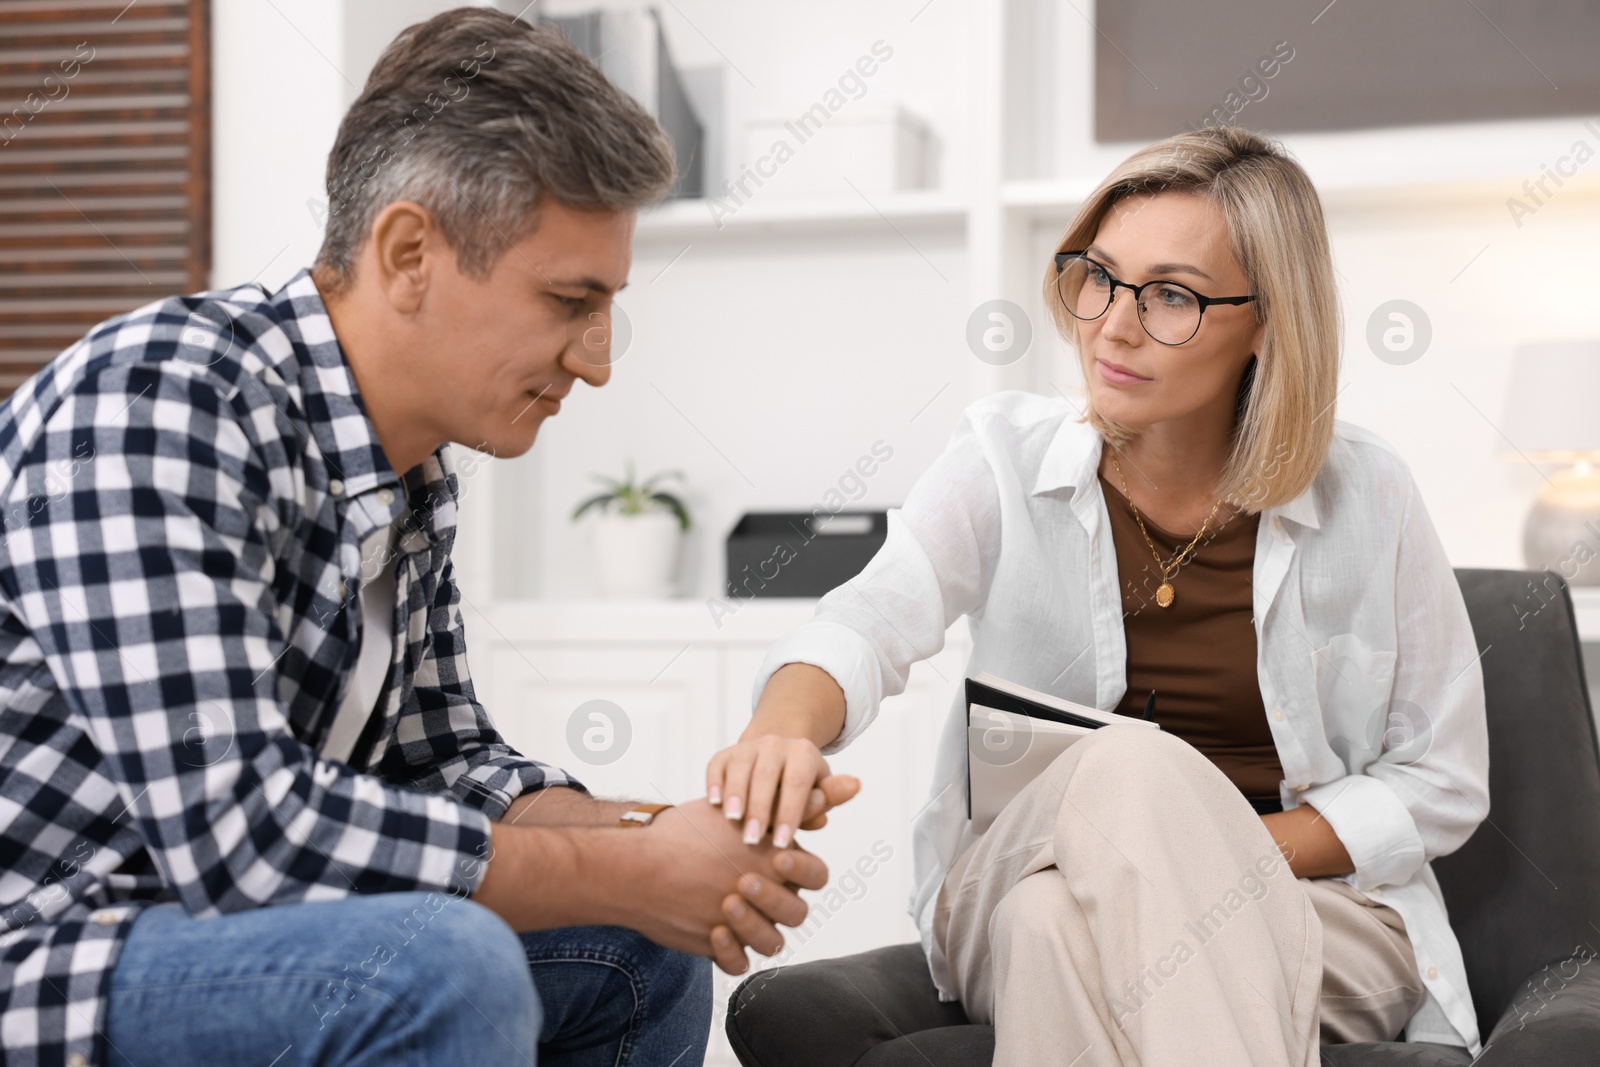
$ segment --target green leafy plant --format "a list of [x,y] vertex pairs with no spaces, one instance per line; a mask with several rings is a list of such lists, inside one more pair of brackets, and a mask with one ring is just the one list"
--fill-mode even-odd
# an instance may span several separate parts
[[679,470],[660,472],[641,482],[636,481],[633,464],[629,461],[625,478],[620,480],[597,474],[591,476],[597,481],[606,486],[607,490],[583,501],[573,512],[572,518],[575,522],[591,509],[598,508],[603,512],[612,511],[625,515],[639,515],[651,510],[667,510],[676,516],[683,530],[689,530],[691,523],[690,516],[681,498],[673,493],[663,491],[657,487],[668,480],[682,481],[684,476]]

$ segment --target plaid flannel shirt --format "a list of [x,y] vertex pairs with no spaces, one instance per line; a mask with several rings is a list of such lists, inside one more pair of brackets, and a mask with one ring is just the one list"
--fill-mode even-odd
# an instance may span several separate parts
[[[444,448],[401,479],[385,458],[316,288],[304,271],[274,295],[257,286],[161,301],[97,326],[0,406],[0,933],[0,1046],[7,1064],[102,1063],[107,993],[119,950],[143,906],[173,899],[200,918],[274,905],[416,889],[469,895],[483,878],[491,825],[519,794],[575,781],[510,749],[473,695],[451,562],[457,483]],[[316,756],[358,655],[362,538],[386,522],[398,531],[395,637],[390,677],[348,765]]]

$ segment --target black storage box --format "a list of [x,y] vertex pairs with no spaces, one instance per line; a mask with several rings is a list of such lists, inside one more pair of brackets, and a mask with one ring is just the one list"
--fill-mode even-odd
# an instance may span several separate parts
[[887,514],[881,511],[842,511],[835,514],[791,513],[748,513],[741,517],[726,539],[727,595],[731,597],[819,597],[857,576],[887,538]]

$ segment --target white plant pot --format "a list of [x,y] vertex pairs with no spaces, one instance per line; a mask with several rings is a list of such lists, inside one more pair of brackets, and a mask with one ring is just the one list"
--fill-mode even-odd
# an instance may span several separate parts
[[646,512],[638,515],[602,514],[596,519],[595,530],[596,579],[600,594],[607,598],[664,598],[673,595],[683,532],[676,516],[667,512]]

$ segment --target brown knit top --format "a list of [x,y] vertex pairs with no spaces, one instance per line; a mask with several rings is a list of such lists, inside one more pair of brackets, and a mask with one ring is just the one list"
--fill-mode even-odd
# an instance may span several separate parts
[[[1253,567],[1259,514],[1241,514],[1206,533],[1187,562],[1170,579],[1177,597],[1169,607],[1158,607],[1155,597],[1161,574],[1124,494],[1102,474],[1100,480],[1107,501],[1122,591],[1127,658],[1127,691],[1115,712],[1140,718],[1151,689],[1156,692],[1155,718],[1164,729],[1188,741],[1229,777],[1247,798],[1277,800],[1283,772],[1269,728],[1257,674],[1257,642],[1253,621]],[[1144,527],[1165,561],[1191,540],[1160,528],[1145,517]]]

